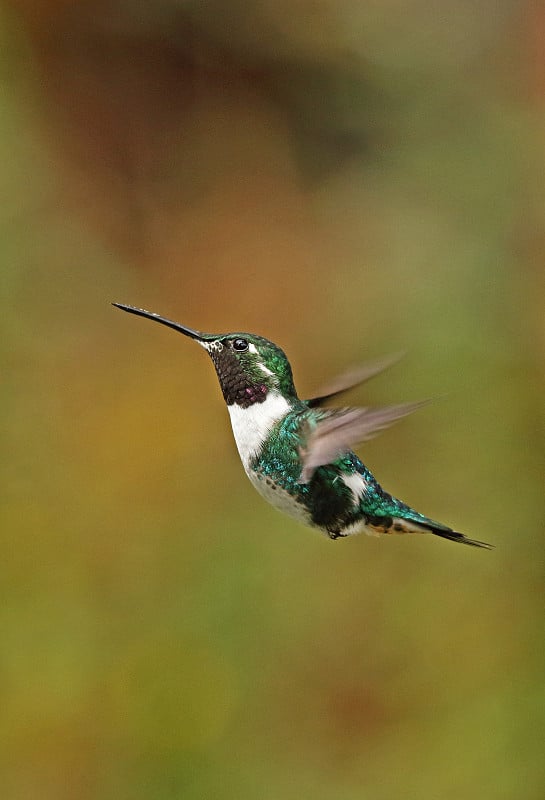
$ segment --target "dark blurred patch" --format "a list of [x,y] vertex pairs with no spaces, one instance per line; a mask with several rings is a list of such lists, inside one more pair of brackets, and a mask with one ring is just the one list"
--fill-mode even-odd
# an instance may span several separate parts
[[[94,174],[113,170],[119,178],[118,190],[153,182],[158,176],[153,172],[164,148],[191,126],[191,115],[211,86],[244,95],[250,105],[252,92],[276,103],[293,136],[301,167],[310,177],[319,178],[367,148],[375,134],[378,98],[362,64],[343,58],[321,60],[320,53],[282,56],[282,36],[271,29],[269,47],[265,53],[218,36],[218,31],[207,29],[207,20],[173,6],[171,24],[166,29],[160,13],[149,12],[144,28],[137,5],[56,4],[38,15],[32,3],[20,3],[40,63],[41,79],[50,97],[43,109],[55,127],[60,152]],[[231,12],[223,6],[221,13],[228,28]],[[273,58],[276,34],[278,55]]]
[[264,75],[265,86],[287,114],[293,135],[300,168],[307,179],[319,180],[340,169],[354,158],[364,156],[378,146],[385,135],[385,98],[379,94],[372,81],[367,79],[365,70],[354,65],[353,69],[337,65],[327,65],[316,63],[301,62],[288,64],[270,64]]

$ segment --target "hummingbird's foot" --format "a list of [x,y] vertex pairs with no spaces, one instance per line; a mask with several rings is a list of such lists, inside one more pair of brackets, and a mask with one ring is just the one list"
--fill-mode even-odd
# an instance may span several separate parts
[[340,538],[346,538],[347,534],[342,532],[344,531],[340,530],[329,530],[329,528],[326,532],[328,537],[332,540],[336,540]]

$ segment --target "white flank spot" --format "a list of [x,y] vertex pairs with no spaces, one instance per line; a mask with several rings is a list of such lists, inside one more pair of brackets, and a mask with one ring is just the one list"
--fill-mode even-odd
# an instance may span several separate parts
[[237,446],[244,468],[248,473],[250,462],[258,452],[263,442],[276,422],[280,420],[292,408],[283,396],[274,392],[270,392],[262,403],[255,403],[246,408],[233,404],[228,406],[233,432]]
[[367,483],[359,473],[356,472],[352,474],[342,474],[341,476],[344,483],[352,492],[354,496],[355,504],[356,506],[359,502],[367,486]]

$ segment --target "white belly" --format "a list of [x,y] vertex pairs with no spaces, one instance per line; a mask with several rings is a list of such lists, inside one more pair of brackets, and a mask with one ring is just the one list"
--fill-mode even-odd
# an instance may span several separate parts
[[269,479],[265,476],[259,474],[252,470],[246,470],[248,477],[253,485],[263,498],[279,510],[304,524],[312,526],[310,514],[304,504],[298,503],[292,495],[284,489],[276,485]]

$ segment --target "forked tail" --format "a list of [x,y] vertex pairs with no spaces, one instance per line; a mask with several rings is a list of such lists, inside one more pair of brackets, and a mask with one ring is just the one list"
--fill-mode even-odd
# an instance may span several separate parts
[[450,540],[456,542],[472,546],[491,550],[495,547],[488,543],[466,537],[464,534],[453,530],[429,526],[429,530],[436,535]]
[[494,545],[477,540],[472,539],[459,532],[454,530],[447,526],[421,514],[400,501],[393,498],[392,499],[397,505],[397,519],[394,519],[394,523],[393,528],[402,532],[412,533],[417,532],[429,532],[446,539],[463,544],[486,549],[492,550]]

